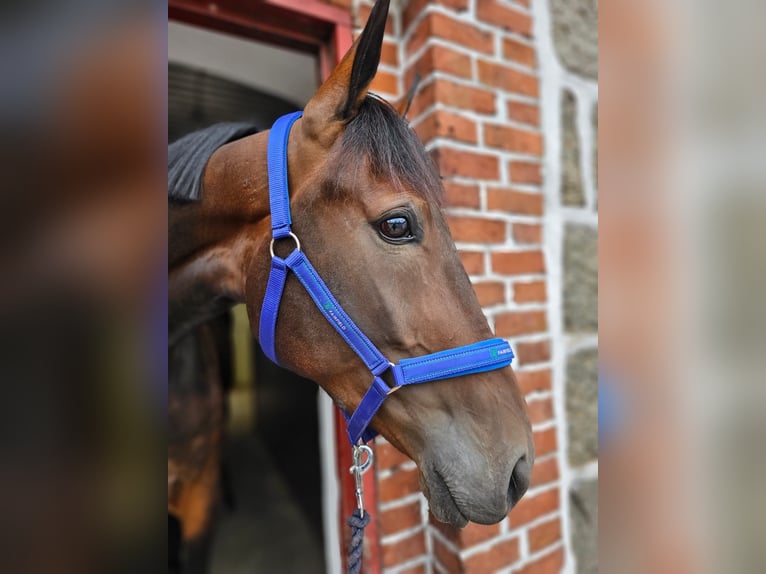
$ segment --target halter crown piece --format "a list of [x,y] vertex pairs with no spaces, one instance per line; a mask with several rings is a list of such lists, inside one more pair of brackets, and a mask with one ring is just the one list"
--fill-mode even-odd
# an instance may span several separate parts
[[[269,136],[267,157],[272,230],[271,269],[261,313],[259,329],[260,344],[268,357],[278,365],[275,347],[275,334],[279,308],[288,271],[292,271],[311,297],[319,310],[370,370],[373,381],[358,407],[348,419],[348,436],[352,446],[371,440],[377,434],[368,426],[388,395],[402,386],[428,382],[499,369],[510,364],[514,356],[510,346],[506,341],[496,338],[419,357],[401,360],[398,364],[391,363],[364,334],[342,308],[301,249],[299,239],[292,233],[289,200],[287,158],[287,145],[290,129],[303,112],[296,112],[281,117],[274,123]],[[276,240],[291,238],[295,245],[294,250],[284,259],[274,254],[273,245]],[[381,375],[390,370],[396,385],[390,387],[382,380]]]

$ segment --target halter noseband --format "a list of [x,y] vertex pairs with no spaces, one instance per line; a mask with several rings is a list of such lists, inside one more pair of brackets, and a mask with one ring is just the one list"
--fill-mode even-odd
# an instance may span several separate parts
[[[303,112],[296,112],[281,117],[274,123],[269,136],[267,157],[271,216],[272,220],[271,268],[261,312],[259,331],[260,343],[265,354],[276,363],[275,336],[277,318],[288,270],[294,273],[327,320],[362,360],[373,376],[372,384],[355,411],[348,419],[348,436],[352,445],[371,440],[377,434],[368,426],[388,395],[406,385],[428,382],[494,370],[509,365],[514,356],[510,346],[506,341],[496,338],[415,358],[402,359],[398,364],[391,363],[364,334],[342,308],[301,249],[299,240],[291,230],[291,218],[289,204],[287,160],[287,145],[290,129]],[[294,250],[284,259],[276,255],[273,248],[275,241],[290,237],[295,244]],[[390,388],[380,376],[390,370],[395,384]]]

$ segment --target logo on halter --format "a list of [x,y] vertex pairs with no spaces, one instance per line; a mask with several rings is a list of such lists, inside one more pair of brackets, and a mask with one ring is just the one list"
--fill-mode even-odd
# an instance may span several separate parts
[[341,330],[346,331],[346,326],[339,318],[336,314],[334,305],[328,300],[323,304],[323,308],[338,326]]
[[496,348],[491,348],[490,351],[490,355],[492,359],[497,359],[502,355],[508,354],[511,350],[511,349],[507,347],[499,350]]

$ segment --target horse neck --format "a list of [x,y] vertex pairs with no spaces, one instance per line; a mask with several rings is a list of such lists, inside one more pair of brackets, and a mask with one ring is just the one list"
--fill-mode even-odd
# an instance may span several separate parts
[[[169,205],[169,293],[169,342],[173,343],[195,326],[220,313],[244,299],[246,263],[257,259],[252,256],[269,241],[270,229],[268,224],[269,206],[266,153],[267,145],[267,133],[261,133],[228,144],[218,149],[210,158],[204,172],[202,196],[198,202]],[[264,266],[268,265],[268,259],[264,258]]]

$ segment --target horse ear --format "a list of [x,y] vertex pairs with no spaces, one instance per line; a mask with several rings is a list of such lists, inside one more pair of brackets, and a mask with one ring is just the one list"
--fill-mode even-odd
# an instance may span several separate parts
[[389,8],[390,0],[378,0],[374,6],[362,34],[357,39],[327,80],[322,85],[306,106],[304,114],[305,124],[316,134],[327,127],[328,122],[349,120],[357,113],[359,106],[366,96],[369,85],[375,76],[380,59],[382,45]]
[[419,72],[417,72],[414,79],[412,84],[405,98],[400,101],[397,110],[401,116],[405,119],[409,110],[422,78]]

